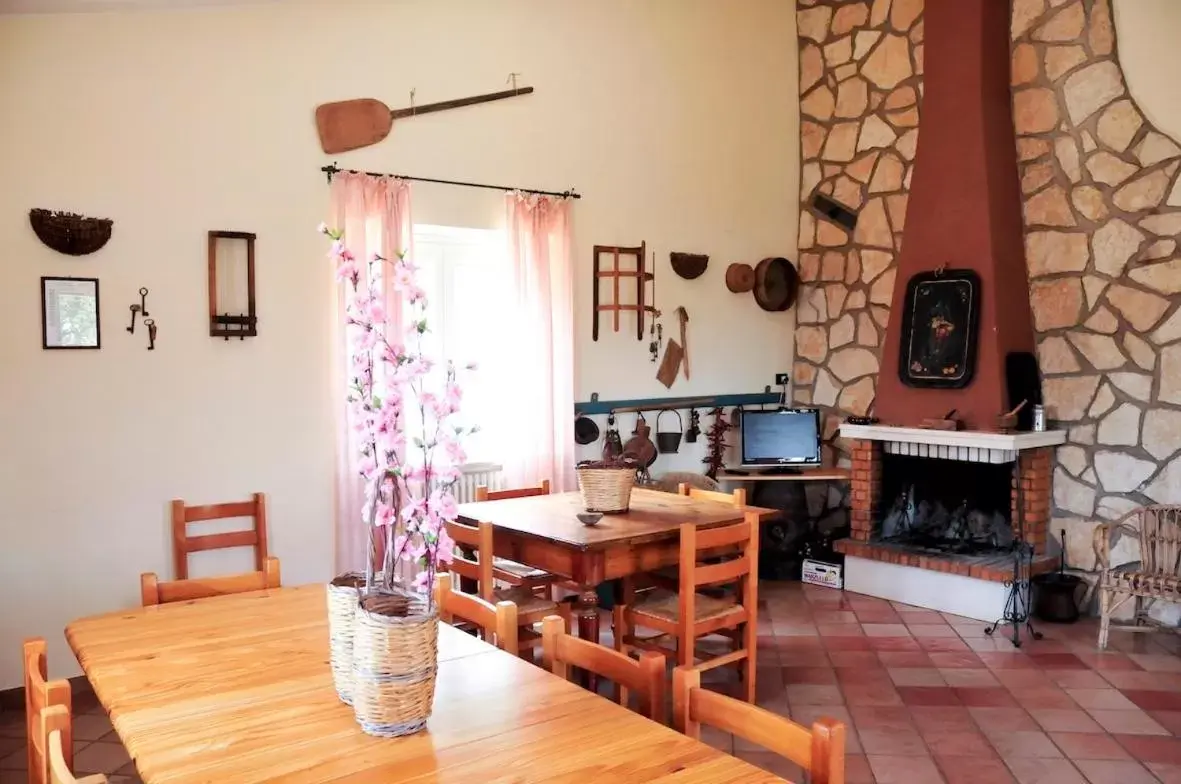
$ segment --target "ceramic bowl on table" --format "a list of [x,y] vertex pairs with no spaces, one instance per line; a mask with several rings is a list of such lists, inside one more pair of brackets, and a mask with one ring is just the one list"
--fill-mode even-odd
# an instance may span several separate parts
[[590,527],[598,524],[604,516],[603,513],[595,512],[582,512],[576,514],[576,516],[580,522],[586,526]]

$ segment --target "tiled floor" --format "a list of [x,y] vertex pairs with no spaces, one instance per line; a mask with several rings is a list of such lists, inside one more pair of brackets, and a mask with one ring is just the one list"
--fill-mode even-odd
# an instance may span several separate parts
[[[1181,639],[1167,634],[1139,635],[1114,632],[1108,653],[1095,651],[1096,625],[1092,620],[1066,626],[1038,625],[1047,637],[1016,650],[1007,640],[986,637],[983,623],[866,597],[792,583],[762,583],[759,625],[759,705],[804,723],[826,715],[845,721],[849,729],[847,782],[889,784],[1088,784],[1181,783]],[[138,781],[133,767],[91,693],[75,693],[76,766],[81,773],[106,772],[116,784]],[[25,784],[23,714],[0,712],[0,784]],[[772,754],[718,732],[706,732],[702,739],[802,784],[799,770]],[[737,690],[736,678],[718,670],[708,678],[719,691]]]

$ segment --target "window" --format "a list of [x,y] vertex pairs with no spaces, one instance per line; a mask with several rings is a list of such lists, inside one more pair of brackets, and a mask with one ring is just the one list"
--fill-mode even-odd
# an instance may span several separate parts
[[[501,363],[500,354],[506,343],[505,331],[496,327],[503,323],[509,304],[509,291],[505,266],[505,237],[502,231],[416,224],[414,228],[414,261],[419,268],[420,283],[427,293],[428,355],[453,362],[460,368],[473,361],[478,366],[475,373],[460,372],[464,398],[460,416],[465,424],[477,424],[482,429],[464,442],[469,462],[497,462],[495,444],[506,434],[497,432],[505,413],[497,398],[498,385],[491,381]],[[411,434],[417,429],[410,421]]]

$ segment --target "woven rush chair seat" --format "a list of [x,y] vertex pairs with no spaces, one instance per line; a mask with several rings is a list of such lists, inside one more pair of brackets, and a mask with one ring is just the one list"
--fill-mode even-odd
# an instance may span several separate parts
[[[660,589],[656,589],[640,596],[632,609],[637,616],[650,616],[676,622],[680,619],[679,595],[671,591]],[[720,599],[697,593],[694,605],[694,621],[703,621],[721,617],[734,613],[740,613],[742,608],[732,599]]]
[[530,616],[540,613],[558,613],[560,604],[545,596],[539,596],[530,588],[526,586],[517,586],[508,588],[497,589],[493,591],[493,602],[507,601],[512,602],[517,606],[518,613],[523,616]]
[[1181,600],[1181,577],[1172,575],[1151,574],[1132,570],[1128,571],[1121,571],[1116,569],[1109,576],[1109,586],[1118,591],[1148,597],[1157,597],[1165,593],[1174,594]]

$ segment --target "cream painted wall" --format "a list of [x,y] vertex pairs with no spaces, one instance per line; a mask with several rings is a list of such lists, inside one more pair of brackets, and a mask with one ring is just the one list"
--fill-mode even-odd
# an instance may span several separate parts
[[1140,108],[1158,129],[1176,139],[1181,139],[1181,103],[1177,99],[1177,75],[1181,70],[1181,50],[1176,43],[1181,32],[1181,3],[1176,0],[1114,0],[1114,12],[1118,41],[1120,63],[1130,90]]
[[[327,370],[331,277],[314,226],[324,216],[327,194],[310,113],[322,101],[372,95],[400,105],[413,86],[421,103],[498,89],[511,70],[538,89],[530,98],[406,121],[380,146],[337,157],[341,166],[557,189],[575,184],[586,196],[577,206],[579,395],[630,396],[663,395],[643,345],[624,333],[589,342],[590,246],[646,242],[661,256],[658,305],[668,310],[684,303],[691,315],[694,381],[674,386],[673,394],[758,391],[791,362],[792,314],[767,314],[722,287],[726,263],[778,254],[794,257],[798,203],[794,4],[780,0],[582,0],[557,3],[540,0],[406,0],[396,3],[328,2],[153,13],[0,17],[0,249],[0,435],[6,454],[0,479],[0,689],[18,684],[20,639],[49,636],[53,674],[78,672],[60,631],[74,617],[136,605],[139,571],[169,573],[167,500],[221,501],[264,489],[271,498],[271,542],[289,584],[330,577],[332,429]],[[207,337],[204,238],[209,228],[257,231],[260,337],[242,342]],[[38,277],[69,274],[101,278],[103,349],[95,352],[47,352],[40,349]],[[79,260],[60,256],[40,245],[27,225],[26,211],[35,205],[115,218],[114,239],[99,253]],[[497,193],[422,186],[415,193],[419,222],[498,226],[501,202]],[[152,289],[147,303],[159,326],[158,350],[148,353],[142,331],[126,334],[127,309],[140,285]],[[666,265],[671,249],[710,253],[711,269],[694,283],[674,279]],[[241,568],[242,561],[213,558],[206,570]]]

